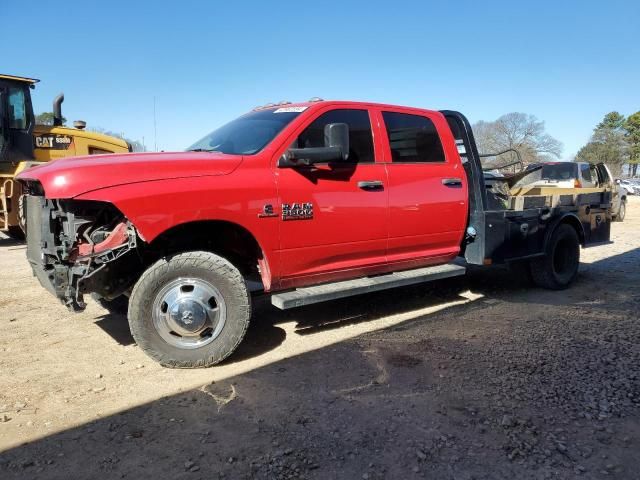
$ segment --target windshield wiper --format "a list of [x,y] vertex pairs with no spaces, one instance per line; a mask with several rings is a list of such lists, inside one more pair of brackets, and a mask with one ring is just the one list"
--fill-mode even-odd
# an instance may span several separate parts
[[186,151],[195,152],[210,152],[223,153],[219,151],[214,149],[208,149],[199,148],[195,149],[191,149]]

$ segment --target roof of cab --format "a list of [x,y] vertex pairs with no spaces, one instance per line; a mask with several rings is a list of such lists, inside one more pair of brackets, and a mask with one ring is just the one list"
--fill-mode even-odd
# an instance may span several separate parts
[[10,80],[14,81],[23,82],[27,83],[32,84],[38,83],[41,80],[32,78],[26,77],[17,76],[5,74],[0,74],[0,79]]
[[355,108],[371,107],[383,109],[388,108],[409,110],[435,113],[437,111],[435,110],[425,108],[379,103],[364,101],[332,100],[314,99],[313,100],[304,102],[288,102],[272,103],[262,106],[256,107],[253,111],[267,110],[283,108],[307,108],[331,105]]

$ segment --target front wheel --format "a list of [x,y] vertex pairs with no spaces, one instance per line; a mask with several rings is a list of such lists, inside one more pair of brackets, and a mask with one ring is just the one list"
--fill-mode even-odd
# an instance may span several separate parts
[[530,264],[532,277],[535,284],[541,287],[558,290],[567,288],[574,280],[578,271],[580,255],[580,245],[578,236],[576,230],[571,226],[567,224],[561,224],[555,230],[551,236],[546,254],[541,257],[533,259]]
[[130,298],[128,315],[131,332],[138,345],[152,358],[164,366],[178,368],[208,367],[220,362],[235,350],[244,336],[248,326],[251,313],[250,298],[244,279],[238,270],[227,260],[209,252],[195,251],[180,254],[160,260],[145,271],[134,287]]

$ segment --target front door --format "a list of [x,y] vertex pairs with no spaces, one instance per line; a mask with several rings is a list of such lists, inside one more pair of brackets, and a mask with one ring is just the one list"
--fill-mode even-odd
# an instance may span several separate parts
[[369,273],[386,263],[386,247],[388,228],[387,214],[388,196],[386,172],[383,164],[377,163],[369,111],[365,109],[339,109],[328,107],[300,130],[291,146],[299,148],[324,147],[324,126],[331,123],[346,123],[349,127],[350,154],[347,161],[289,168],[276,168],[279,202],[282,209],[280,217],[280,244],[281,288],[336,280],[350,276]]
[[458,155],[451,132],[444,117],[439,112],[431,112],[384,109],[378,112],[386,132],[385,161],[388,173],[390,222],[389,227],[388,259],[391,264],[400,263],[407,267],[433,264],[452,259],[458,254],[466,225],[468,209],[468,196],[467,179]]

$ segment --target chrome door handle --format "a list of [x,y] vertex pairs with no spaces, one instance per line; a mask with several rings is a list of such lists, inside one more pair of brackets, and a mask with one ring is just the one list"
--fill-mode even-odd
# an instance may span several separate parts
[[358,188],[365,190],[371,191],[376,190],[381,190],[384,188],[383,183],[382,181],[376,180],[374,181],[359,181],[357,184]]
[[444,186],[451,187],[461,187],[462,185],[462,179],[460,178],[444,178],[443,180],[442,178],[442,183]]

